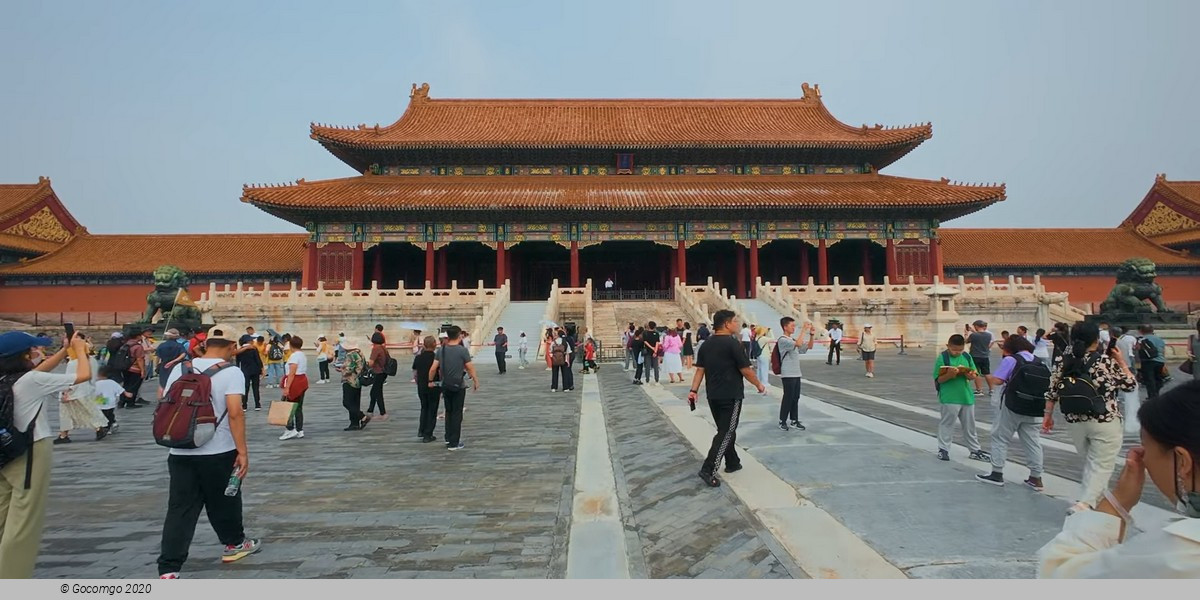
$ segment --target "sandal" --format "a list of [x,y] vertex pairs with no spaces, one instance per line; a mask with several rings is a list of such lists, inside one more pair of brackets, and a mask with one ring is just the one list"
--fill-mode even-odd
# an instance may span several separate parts
[[720,486],[720,482],[718,478],[714,474],[701,471],[698,475],[707,486],[716,488]]

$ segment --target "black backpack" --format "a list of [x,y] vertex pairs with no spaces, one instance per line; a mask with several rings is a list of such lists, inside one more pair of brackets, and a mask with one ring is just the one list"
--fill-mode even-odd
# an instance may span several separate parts
[[384,372],[389,376],[393,376],[397,375],[398,369],[398,361],[394,358],[389,355],[385,361],[385,365]]
[[1036,357],[1031,362],[1018,354],[1013,356],[1017,363],[1003,391],[1005,406],[1014,413],[1025,416],[1044,416],[1045,396],[1050,387],[1051,370],[1041,359]]
[[0,468],[5,466],[29,453],[25,472],[24,489],[30,489],[31,485],[33,459],[32,455],[33,433],[37,419],[40,415],[41,408],[37,413],[24,432],[17,431],[14,423],[15,397],[13,387],[17,381],[24,373],[19,374],[11,374],[0,379]]
[[1154,360],[1160,355],[1156,345],[1144,338],[1138,342],[1138,358],[1143,361]]
[[268,350],[268,359],[272,361],[278,361],[284,359],[284,351],[282,347],[276,344],[271,344]]
[[129,343],[124,343],[109,358],[107,365],[110,369],[123,372],[128,370],[133,364]]
[[1100,355],[1096,353],[1085,358],[1082,373],[1078,374],[1063,375],[1058,385],[1058,392],[1060,408],[1063,414],[1087,415],[1094,417],[1100,417],[1108,414],[1107,404],[1101,390],[1091,378],[1090,370],[1100,359]]

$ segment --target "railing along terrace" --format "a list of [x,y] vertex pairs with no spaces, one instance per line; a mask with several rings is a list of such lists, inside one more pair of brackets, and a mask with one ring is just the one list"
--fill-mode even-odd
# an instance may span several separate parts
[[499,288],[487,288],[481,279],[475,288],[460,288],[457,281],[452,281],[450,289],[433,289],[427,281],[424,288],[406,288],[401,280],[396,289],[380,289],[375,281],[369,289],[351,289],[349,281],[341,288],[326,289],[323,282],[319,282],[316,289],[299,288],[295,282],[285,289],[272,289],[270,282],[264,281],[262,287],[257,289],[239,282],[235,285],[226,284],[219,290],[216,283],[210,284],[208,291],[201,295],[200,301],[202,308],[209,304],[219,303],[224,306],[242,304],[260,305],[265,303],[314,304],[335,300],[342,304],[347,303],[369,305],[390,299],[406,301],[425,299],[458,299],[475,298],[482,302],[502,293],[507,283]]
[[[805,285],[790,285],[785,276],[779,285],[764,284],[759,282],[757,286],[760,296],[775,296],[777,300],[785,300],[782,296],[787,295],[793,299],[801,298],[808,302],[826,302],[833,303],[846,300],[873,300],[878,301],[903,300],[926,301],[925,291],[943,283],[936,277],[932,283],[917,283],[911,275],[906,282],[892,282],[887,276],[881,284],[867,284],[863,278],[859,277],[857,284],[843,284],[836,276],[831,285],[817,285],[811,277]],[[1007,281],[997,282],[986,276],[982,282],[968,282],[961,275],[955,283],[944,283],[959,290],[958,300],[981,300],[1036,297],[1046,292],[1038,275],[1032,283],[1027,283],[1021,278],[1009,277]]]
[[617,289],[609,290],[596,288],[592,291],[591,296],[593,300],[600,301],[644,301],[673,300],[675,296],[675,289]]

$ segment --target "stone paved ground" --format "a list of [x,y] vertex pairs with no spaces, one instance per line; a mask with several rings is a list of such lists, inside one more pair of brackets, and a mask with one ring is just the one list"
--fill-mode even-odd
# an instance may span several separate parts
[[[346,421],[338,385],[314,385],[307,401],[305,439],[277,441],[281,428],[266,425],[266,410],[247,414],[252,469],[244,488],[247,533],[264,539],[263,551],[234,565],[220,565],[218,541],[202,515],[184,575],[204,577],[561,577],[564,573],[574,471],[579,395],[544,394],[543,372],[511,370],[502,380],[492,368],[481,368],[482,391],[468,394],[463,437],[467,449],[449,453],[442,442],[423,444],[416,439],[417,403],[413,384],[395,379],[385,387],[392,420],[374,422],[363,432],[343,432]],[[155,445],[149,433],[149,407],[117,412],[122,432],[98,443],[83,432],[76,432],[76,442],[56,448],[45,537],[36,577],[153,578],[166,502],[166,450]]]
[[[853,352],[844,353],[841,366],[830,366],[821,361],[805,361],[803,368],[806,381],[812,381],[934,411],[938,410],[937,398],[931,382],[932,366],[936,353],[929,349],[909,349],[905,355],[898,355],[895,349],[887,348],[880,351],[876,365],[876,378],[864,377],[864,367]],[[937,424],[936,418],[816,386],[806,386],[804,393],[847,409],[922,432],[936,435]],[[1044,446],[1044,463],[1047,472],[1076,481],[1080,479],[1083,461],[1075,452]],[[1058,414],[1054,432],[1045,438],[1074,447],[1062,418]],[[981,422],[993,423],[993,411],[987,397],[977,398],[976,419]],[[1143,499],[1150,504],[1170,510],[1167,500],[1148,482]],[[1022,464],[1026,461],[1020,444],[1015,438],[1009,448],[1008,460]],[[990,428],[980,426],[978,432],[983,449],[991,451]],[[1139,443],[1137,436],[1126,435],[1125,449]],[[992,353],[992,364],[999,365],[1000,353]],[[1115,484],[1121,465],[1120,459],[1112,477]],[[962,443],[961,432],[956,430],[955,443]],[[936,452],[936,443],[931,440],[930,452]],[[778,385],[778,377],[772,379]]]
[[653,407],[617,364],[600,369],[602,398],[625,520],[637,541],[648,575],[655,578],[676,577],[766,578],[806,577],[803,573],[726,486],[715,490],[705,487],[696,475],[702,458],[678,433],[660,411]]

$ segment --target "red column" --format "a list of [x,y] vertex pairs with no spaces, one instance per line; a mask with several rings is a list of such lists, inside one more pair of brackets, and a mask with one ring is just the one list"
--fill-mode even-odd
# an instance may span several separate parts
[[872,278],[872,263],[870,255],[870,247],[873,242],[866,241],[861,244],[861,262],[862,276],[865,283],[869,284],[873,283]]
[[886,273],[891,283],[896,283],[898,279],[898,274],[897,255],[894,240],[890,238],[886,240]]
[[358,243],[351,243],[351,272],[350,281],[351,289],[363,289],[365,270],[365,252],[363,248],[364,244],[360,242]]
[[800,285],[806,285],[809,277],[810,277],[809,254],[809,244],[805,242],[802,242],[799,259],[800,265]]
[[318,250],[316,242],[308,241],[306,249],[306,259],[303,267],[302,276],[302,287],[308,289],[316,289],[318,281],[317,275],[318,269]]
[[757,240],[750,240],[750,264],[749,287],[749,292],[748,297],[756,297],[756,282],[759,276],[759,249]]
[[685,242],[679,241],[676,248],[678,265],[677,270],[680,281],[686,285],[687,283],[687,274],[686,249]]
[[737,244],[735,253],[736,269],[736,283],[734,287],[735,295],[739,298],[746,298],[746,270],[745,249],[741,244]]
[[383,274],[383,261],[382,246],[375,246],[373,254],[373,273],[372,275],[373,281],[378,282],[380,286],[382,286]]
[[497,242],[496,259],[496,282],[495,287],[499,288],[502,286],[507,276],[507,256],[504,241]]
[[818,264],[818,285],[830,285],[828,266],[827,245],[826,239],[820,239],[818,243],[818,254],[817,258]]
[[426,242],[425,249],[425,270],[424,277],[425,281],[432,285],[434,281],[435,250],[433,242]]
[[447,262],[448,246],[445,246],[437,251],[437,266],[436,271],[437,283],[437,287],[441,289],[449,288],[449,282]]
[[929,257],[930,255],[930,278],[938,277],[940,281],[944,281],[944,276],[940,242],[940,238],[934,238],[930,239]]
[[578,243],[573,240],[570,244],[570,287],[576,288],[581,287],[580,278],[580,269]]

